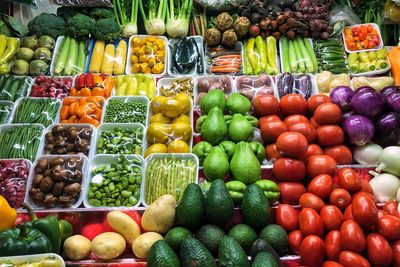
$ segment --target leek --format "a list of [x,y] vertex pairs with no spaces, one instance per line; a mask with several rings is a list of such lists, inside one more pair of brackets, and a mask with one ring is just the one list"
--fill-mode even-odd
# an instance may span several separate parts
[[116,20],[122,29],[122,36],[127,38],[138,33],[137,21],[138,15],[138,7],[140,0],[113,0],[113,8]]
[[[163,35],[166,30],[165,21],[167,13],[168,5],[168,0],[139,0],[139,7],[147,34],[152,35]],[[146,7],[148,12],[148,17],[145,13],[144,7]]]
[[188,32],[189,25],[191,14],[192,7],[193,3],[193,0],[169,0],[169,6],[166,25],[166,30],[169,36],[173,37],[173,38],[186,36]]

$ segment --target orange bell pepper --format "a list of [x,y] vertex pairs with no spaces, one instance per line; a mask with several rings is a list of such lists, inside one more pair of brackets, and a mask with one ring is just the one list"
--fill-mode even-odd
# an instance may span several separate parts
[[75,123],[77,120],[77,116],[75,115],[73,115],[69,117],[68,122],[71,123]]
[[80,105],[76,110],[76,114],[80,117],[84,117],[82,116],[88,115],[94,112],[96,109],[97,108],[95,104],[90,102],[87,103],[83,105]]
[[63,100],[63,104],[67,106],[68,106],[72,103],[78,100],[75,99],[77,98],[73,98],[69,97],[70,98],[66,98]]
[[82,117],[78,120],[78,123],[88,123],[94,125],[96,128],[99,124],[99,121],[91,117],[91,116],[86,115]]
[[91,95],[91,90],[88,88],[86,87],[80,90],[81,96],[91,96],[92,94]]
[[76,110],[79,106],[79,103],[77,102],[73,102],[69,107],[68,112],[69,116],[76,115]]
[[100,75],[96,74],[97,75],[93,75],[93,83],[94,87],[104,87],[103,84],[104,80],[103,79]]
[[106,76],[104,82],[105,93],[105,97],[107,97],[108,98],[111,94],[111,92],[114,86],[115,82],[115,78],[111,76]]
[[91,95],[94,96],[105,96],[105,89],[98,87],[94,87],[92,90]]
[[64,103],[60,111],[60,118],[61,120],[68,119],[69,107],[69,106]]

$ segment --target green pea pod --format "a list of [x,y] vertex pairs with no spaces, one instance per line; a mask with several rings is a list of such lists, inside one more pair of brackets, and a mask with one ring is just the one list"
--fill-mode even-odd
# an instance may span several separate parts
[[192,153],[196,155],[199,159],[200,164],[202,164],[204,160],[208,155],[211,151],[213,147],[211,144],[205,141],[201,141],[193,147],[192,152]]
[[261,188],[271,204],[275,203],[279,199],[280,193],[278,186],[275,182],[268,180],[259,180],[254,183],[256,184]]
[[224,141],[219,144],[219,145],[224,151],[228,156],[230,158],[232,158],[234,153],[236,149],[236,144],[234,142],[230,141]]
[[236,205],[242,204],[241,203],[243,198],[243,194],[246,188],[246,185],[243,183],[239,181],[231,181],[227,183],[226,184],[226,185],[229,191],[231,197]]

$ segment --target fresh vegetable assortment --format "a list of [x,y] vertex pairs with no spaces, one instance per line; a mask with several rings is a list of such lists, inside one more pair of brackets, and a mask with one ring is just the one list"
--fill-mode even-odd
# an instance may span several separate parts
[[348,51],[357,51],[361,50],[381,48],[382,46],[382,42],[381,37],[379,31],[374,24],[364,24],[362,25],[358,25],[344,28],[343,33],[343,38],[345,42]]
[[160,37],[134,37],[130,39],[131,52],[128,56],[131,62],[131,68],[126,70],[129,73],[157,74],[161,74],[166,71],[166,66],[167,46],[166,41]]
[[61,105],[59,101],[60,100],[48,98],[35,98],[28,97],[24,98],[20,98],[16,106],[15,111],[13,115],[12,123],[40,123],[46,127],[55,122]]
[[212,74],[230,74],[235,75],[242,71],[243,60],[242,57],[242,47],[239,42],[235,44],[237,45],[233,48],[226,48],[218,46],[219,47],[211,47],[206,50],[206,72]]
[[102,130],[100,136],[97,141],[96,147],[97,151],[97,154],[137,154],[141,155],[143,148],[143,130],[140,126],[135,129],[128,129],[120,127],[116,127],[109,131],[105,130]]
[[69,76],[79,74],[84,72],[85,68],[87,53],[86,42],[82,40],[79,40],[69,36],[61,36],[58,40],[60,43],[60,51],[56,51],[55,61],[53,64],[52,75],[62,75]]
[[292,40],[285,37],[283,37],[280,42],[281,42],[281,52],[282,72],[301,73],[312,73],[318,71],[318,64],[317,59],[311,44],[310,39],[298,37]]
[[303,74],[295,76],[287,72],[285,72],[277,77],[277,88],[278,94],[280,98],[286,95],[291,94],[297,94],[302,95],[306,100],[311,96],[313,87],[312,77],[307,74]]
[[160,87],[159,91],[161,96],[169,97],[173,97],[181,93],[183,93],[189,96],[189,97],[193,97],[194,87],[194,79],[192,78],[172,78],[174,79],[163,80],[166,81],[171,81],[170,85],[169,86],[165,85],[161,85],[161,81],[163,81],[162,79],[160,82]]
[[110,43],[106,44],[103,40],[96,40],[90,57],[89,72],[106,74],[113,75],[111,74],[118,75],[124,74],[125,70],[126,61],[127,53],[127,44],[126,40],[122,39],[117,43]]
[[115,96],[136,96],[134,95],[146,96],[151,100],[156,94],[156,86],[154,81],[154,77],[151,75],[136,74],[134,75],[127,75],[123,76],[123,75],[116,76],[115,92]]
[[32,79],[28,77],[20,77],[12,75],[0,75],[0,98],[1,100],[12,101],[16,101],[18,98],[27,96],[30,86],[32,82]]
[[34,83],[31,88],[30,97],[44,97],[59,98],[61,99],[70,95],[70,91],[73,82],[73,78],[69,77],[47,77],[43,75],[39,75],[34,81]]
[[385,70],[390,67],[389,63],[387,59],[387,49],[385,48],[379,49],[381,50],[367,52],[351,53],[348,56],[349,70],[353,73],[361,73],[374,71]]
[[89,73],[85,74],[81,74],[77,76],[75,80],[75,86],[71,90],[71,96],[82,97],[98,96],[103,97],[106,99],[111,96],[112,92],[115,82],[115,78],[112,76],[101,74],[96,74]]
[[277,59],[277,43],[276,39],[272,36],[267,37],[265,41],[261,36],[249,38],[243,45],[244,65],[244,74],[249,75],[253,74],[257,75],[261,73],[265,73],[270,75],[274,75],[278,74]]
[[[333,74],[337,74],[346,73],[348,68],[347,67],[345,50],[344,50],[342,45],[339,40],[335,39],[330,39],[326,40],[316,40],[314,43],[314,50],[316,54],[318,63],[318,67],[319,71],[329,71],[333,73]],[[350,63],[350,55],[349,57],[349,65]]]
[[97,128],[100,124],[104,102],[104,98],[96,96],[91,97],[73,98],[74,97],[65,98],[63,101],[62,106],[60,110],[60,123],[86,123],[91,124]]

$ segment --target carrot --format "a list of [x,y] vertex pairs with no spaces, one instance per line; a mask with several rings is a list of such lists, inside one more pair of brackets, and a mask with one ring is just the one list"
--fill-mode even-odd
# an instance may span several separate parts
[[81,105],[77,108],[75,113],[80,117],[82,117],[86,115],[90,114],[95,111],[97,107],[96,106],[94,103],[88,102],[87,104]]
[[394,47],[389,51],[388,56],[391,66],[391,74],[394,80],[395,84],[395,86],[400,86],[400,59],[399,61],[400,55],[400,47],[396,46],[398,47]]
[[79,104],[80,106],[85,104],[86,102],[87,104],[87,98],[81,97],[83,98],[75,99],[78,103],[79,101]]
[[88,97],[87,100],[89,102],[96,104],[97,107],[101,109],[103,104],[103,98],[99,96],[91,96],[93,97]]
[[92,115],[92,117],[99,121],[101,120],[102,112],[102,110],[98,108],[97,108]]
[[68,112],[69,116],[76,115],[76,110],[79,106],[79,103],[77,102],[72,103],[69,107]]
[[68,120],[64,119],[59,122],[63,123],[68,123]]
[[105,91],[107,90],[99,87],[94,87],[91,92],[91,95],[94,96],[105,96]]
[[234,67],[223,67],[217,66],[219,67],[213,67],[211,68],[211,72],[216,73],[232,73],[239,72],[239,69]]
[[103,81],[104,83],[102,76],[97,74],[96,74],[94,75],[93,76],[93,86],[96,87],[103,87]]
[[82,96],[91,96],[92,94],[91,95],[91,90],[88,88],[86,87],[80,90]]
[[225,59],[240,58],[241,60],[241,55],[239,54],[232,54],[230,55],[224,55],[216,57],[215,59]]
[[60,119],[63,120],[68,118],[68,114],[69,106],[68,106],[64,104],[63,105],[60,111]]

